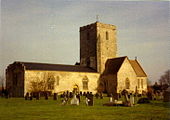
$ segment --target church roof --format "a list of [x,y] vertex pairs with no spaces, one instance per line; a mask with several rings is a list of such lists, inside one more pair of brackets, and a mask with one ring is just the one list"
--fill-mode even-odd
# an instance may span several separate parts
[[138,78],[139,77],[147,77],[146,73],[144,71],[140,65],[137,60],[129,60]]
[[41,63],[25,62],[14,62],[14,64],[17,63],[22,64],[22,66],[24,66],[26,70],[40,70],[55,71],[63,71],[78,72],[96,72],[95,70],[91,68],[78,65],[67,65],[57,64]]
[[123,56],[125,57],[119,57],[111,59],[108,59],[106,63],[104,74],[117,74],[117,73],[122,65],[126,57],[128,59],[137,76],[138,77],[147,77],[146,73],[144,71],[140,65],[137,60],[129,60],[127,56]]
[[126,56],[122,57],[119,57],[111,59],[108,59],[106,63],[104,74],[116,74],[119,70],[121,66],[125,59],[126,58],[128,57]]

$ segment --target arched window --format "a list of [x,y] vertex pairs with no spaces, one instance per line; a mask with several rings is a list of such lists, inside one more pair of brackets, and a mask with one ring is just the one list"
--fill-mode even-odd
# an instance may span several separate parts
[[130,82],[128,78],[127,77],[125,83],[126,89],[129,89],[130,87]]
[[109,40],[109,34],[106,30],[106,40]]
[[55,80],[53,76],[49,76],[51,77],[48,77],[47,81],[47,85],[49,90],[53,90],[54,88],[54,84]]
[[89,81],[86,75],[82,80],[83,88],[83,90],[88,90],[88,81]]
[[143,79],[141,79],[141,88],[143,88]]
[[140,88],[140,79],[138,79],[138,88]]

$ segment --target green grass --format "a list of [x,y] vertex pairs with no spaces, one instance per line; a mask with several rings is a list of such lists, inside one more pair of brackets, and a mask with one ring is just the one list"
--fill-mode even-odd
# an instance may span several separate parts
[[0,98],[0,120],[170,120],[170,103],[166,103],[159,101],[153,101],[149,104],[142,104],[131,107],[126,107],[114,106],[110,107],[101,105],[106,102],[110,99],[105,97],[104,99],[95,99],[94,106],[87,106],[85,105],[85,101],[83,100],[79,106],[72,106],[68,104],[69,105],[62,106],[61,104],[61,100],[54,101],[51,97],[49,100],[45,100],[42,98],[39,100],[25,101],[24,98],[9,98],[11,99]]

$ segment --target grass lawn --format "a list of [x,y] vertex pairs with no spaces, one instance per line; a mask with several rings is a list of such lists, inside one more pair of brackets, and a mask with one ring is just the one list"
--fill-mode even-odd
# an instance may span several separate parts
[[83,102],[82,100],[79,106],[72,106],[68,104],[69,105],[62,106],[61,104],[61,100],[54,101],[51,97],[49,100],[45,100],[42,98],[39,100],[35,100],[35,99],[31,101],[27,100],[27,101],[22,98],[9,98],[11,99],[0,98],[0,120],[170,120],[170,103],[166,103],[159,101],[153,101],[149,104],[142,104],[131,107],[127,107],[113,106],[115,107],[102,106],[102,104],[107,102],[110,99],[106,97],[103,99],[95,99],[94,102],[94,106],[87,106],[86,107],[84,99]]

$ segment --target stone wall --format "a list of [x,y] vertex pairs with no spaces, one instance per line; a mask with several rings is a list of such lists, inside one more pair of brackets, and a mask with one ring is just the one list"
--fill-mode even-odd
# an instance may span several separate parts
[[103,72],[105,68],[105,64],[107,60],[108,59],[117,57],[116,56],[117,52],[116,35],[116,26],[107,24],[97,23],[97,37],[98,35],[97,44],[97,66],[98,70],[97,71],[101,73]]
[[[97,83],[99,76],[99,74],[98,73],[94,73],[78,72],[72,72],[54,71],[36,71],[29,70],[25,71],[25,93],[27,92],[31,92],[31,81],[37,81],[35,80],[42,81],[48,77],[45,76],[50,76],[50,75],[54,77],[55,81],[54,86],[54,90],[51,91],[59,93],[57,92],[69,91],[73,91],[74,86],[77,85],[79,89],[79,91],[83,91],[84,92],[89,91],[95,93],[97,88]],[[85,78],[88,82],[88,89],[83,90],[83,81]]]
[[[86,26],[80,27],[80,65],[91,67],[101,73],[104,71],[105,67],[105,63],[107,60],[107,59],[116,57],[117,50],[116,37],[116,27],[113,25],[105,24],[97,22]],[[107,32],[107,36],[106,34]]]
[[[128,59],[126,58],[120,69],[118,73],[118,74],[117,78],[118,76],[117,83],[118,81],[117,91],[118,93],[124,89],[125,89],[130,92],[134,92],[139,91],[137,92],[141,94],[143,90],[144,91],[147,92],[147,77],[137,77],[137,76]],[[127,78],[130,82],[130,86],[129,89],[126,89],[126,82]],[[138,79],[140,79],[140,84],[139,86]],[[142,79],[142,83],[141,81]]]
[[[126,58],[123,63],[118,72],[117,77],[117,81],[118,85],[117,88],[117,92],[119,93],[123,90],[125,89],[130,92],[133,92],[131,91],[135,92],[137,84],[137,79],[136,74],[130,63],[128,59]],[[126,89],[126,82],[127,78],[130,82],[130,86],[129,89]]]
[[19,63],[15,62],[15,63],[8,66],[6,70],[6,87],[10,95],[10,96],[15,97],[23,97],[24,91],[24,67]]

